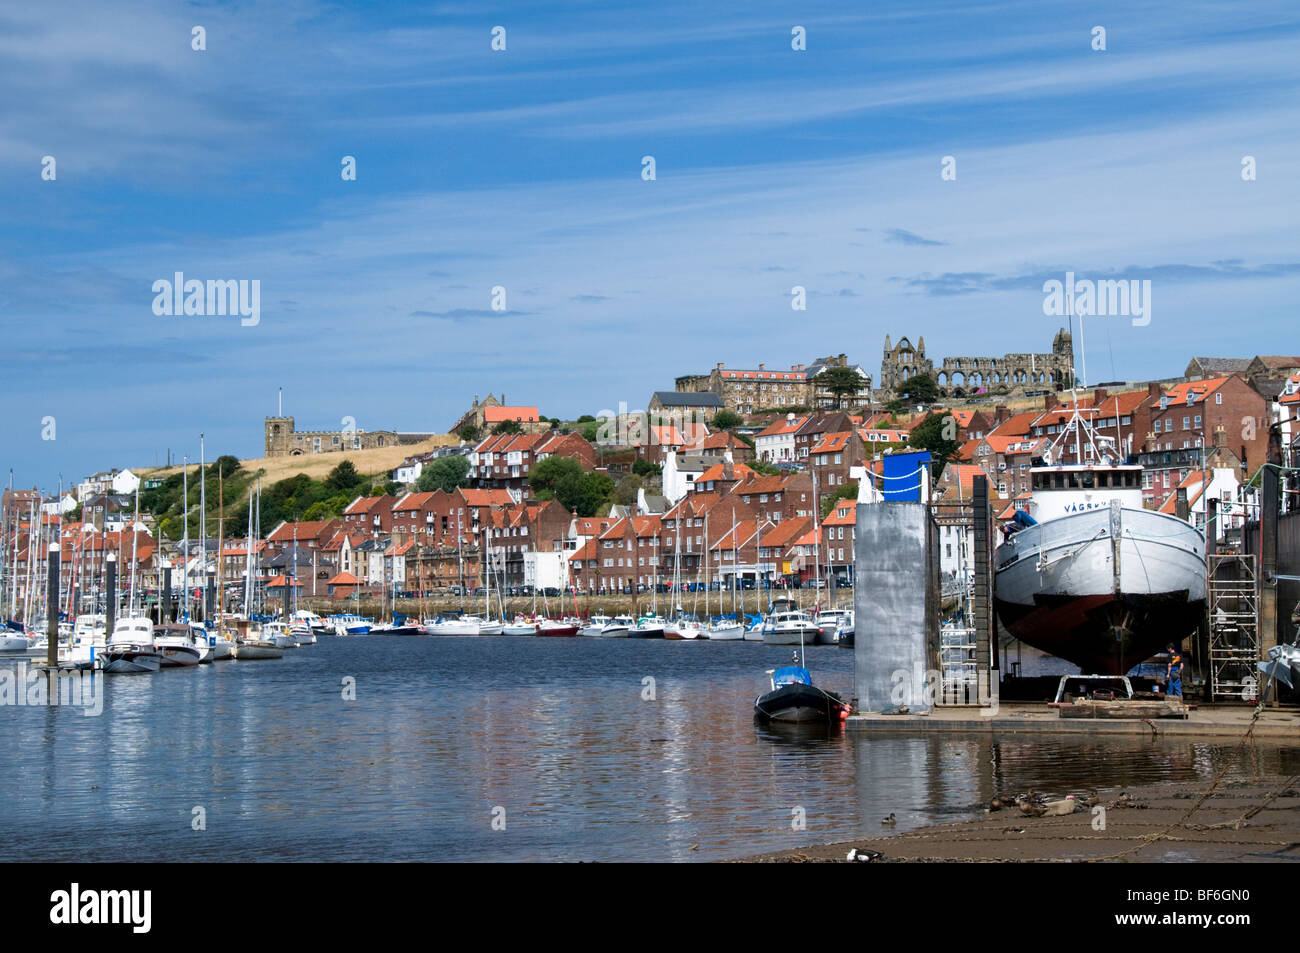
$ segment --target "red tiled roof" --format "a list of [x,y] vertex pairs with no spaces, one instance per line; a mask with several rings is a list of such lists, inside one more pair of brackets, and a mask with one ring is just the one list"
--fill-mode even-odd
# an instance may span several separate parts
[[851,432],[829,432],[821,435],[820,439],[810,448],[809,454],[842,452],[845,448],[850,437]]
[[332,578],[327,581],[327,585],[356,585],[360,582],[358,578],[349,572],[340,572]]
[[1164,393],[1159,400],[1163,401],[1167,397],[1170,405],[1186,405],[1190,395],[1194,403],[1203,399],[1229,381],[1230,377],[1217,378],[1179,383]]
[[539,411],[538,407],[514,406],[489,406],[484,409],[484,423],[497,423],[509,421],[536,422],[539,420]]

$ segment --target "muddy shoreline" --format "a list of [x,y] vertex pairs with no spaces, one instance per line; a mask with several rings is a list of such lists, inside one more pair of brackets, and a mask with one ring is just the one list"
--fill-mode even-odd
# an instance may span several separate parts
[[1080,803],[1072,815],[1032,816],[1013,804],[977,818],[891,835],[882,827],[882,835],[764,854],[735,861],[768,863],[845,862],[850,849],[880,854],[873,862],[897,863],[1006,862],[1294,862],[1300,859],[1300,777],[1269,776],[1256,779],[1220,781],[1208,798],[1202,800],[1211,782],[1171,782],[1077,793]]

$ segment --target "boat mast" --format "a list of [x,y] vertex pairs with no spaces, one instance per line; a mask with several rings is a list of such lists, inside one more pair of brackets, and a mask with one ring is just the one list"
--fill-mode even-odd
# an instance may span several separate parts
[[217,579],[218,627],[220,627],[224,611],[223,559],[222,544],[224,529],[223,480],[222,472],[219,466],[218,473],[219,515],[218,524],[217,559],[216,575]]
[[189,548],[188,525],[188,459],[186,454],[183,458],[183,498],[182,502],[183,532],[182,551],[183,555],[182,572],[182,611],[187,624],[190,618],[189,603],[188,569],[191,556]]
[[711,581],[709,575],[709,540],[708,527],[709,517],[707,512],[704,519],[704,528],[703,577],[705,588],[705,600],[706,606],[705,611],[706,619],[709,619],[710,611],[709,593],[711,586]]
[[[818,483],[816,471],[811,470],[812,484],[814,568],[814,585],[820,581],[820,561],[821,539],[819,520]],[[815,610],[820,612],[820,592],[815,589]]]
[[252,604],[252,546],[253,524],[253,495],[250,491],[249,498],[246,543],[244,609],[249,618],[252,618],[254,608]]
[[136,611],[135,597],[136,593],[136,578],[138,542],[139,492],[139,484],[137,484],[134,512],[132,523],[132,560],[130,590],[130,601],[129,614],[134,615]]
[[201,482],[200,493],[200,532],[202,568],[201,579],[203,583],[204,600],[203,605],[204,623],[208,621],[207,617],[208,607],[206,596],[208,589],[208,576],[206,548],[206,473],[204,451],[204,436],[201,432],[200,436],[201,448],[200,473]]

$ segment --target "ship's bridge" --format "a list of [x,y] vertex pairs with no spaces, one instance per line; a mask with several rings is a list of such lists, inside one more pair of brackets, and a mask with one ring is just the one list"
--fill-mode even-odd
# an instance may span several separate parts
[[1141,491],[1143,468],[1139,465],[1102,465],[1067,464],[1054,466],[1035,467],[1031,469],[1032,500],[1029,513],[1041,522],[1065,515],[1109,506],[1112,499],[1118,499],[1124,508],[1141,509],[1143,505]]

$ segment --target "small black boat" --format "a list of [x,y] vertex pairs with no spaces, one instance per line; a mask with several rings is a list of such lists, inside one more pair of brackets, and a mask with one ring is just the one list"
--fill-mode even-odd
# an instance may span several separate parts
[[849,707],[838,694],[813,686],[809,671],[801,665],[793,665],[770,671],[772,690],[755,700],[755,716],[760,719],[784,722],[808,722],[812,721],[837,722],[848,715]]

